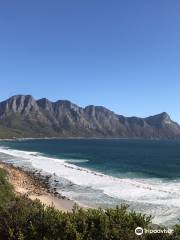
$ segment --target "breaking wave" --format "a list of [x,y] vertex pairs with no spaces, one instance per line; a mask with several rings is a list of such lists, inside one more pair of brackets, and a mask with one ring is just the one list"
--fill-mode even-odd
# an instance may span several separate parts
[[[21,151],[3,147],[0,147],[0,153],[8,156],[5,161],[8,161],[22,167],[26,165],[32,166],[32,168],[38,169],[50,174],[54,174],[60,178],[67,180],[80,188],[84,188],[84,193],[79,194],[79,202],[85,193],[90,199],[89,201],[92,201],[92,195],[93,190],[96,191],[96,196],[99,192],[99,203],[104,201],[103,197],[109,197],[116,200],[116,203],[121,202],[126,202],[139,210],[148,214],[150,213],[155,216],[154,221],[156,223],[167,223],[171,222],[180,216],[176,215],[180,212],[180,180],[168,181],[160,179],[144,179],[138,178],[134,179],[128,178],[119,178],[108,175],[85,168],[80,167],[75,165],[75,163],[87,162],[89,160],[68,159],[58,159],[45,156],[40,153],[36,152]],[[76,198],[77,192],[71,188],[71,190],[63,192],[72,199]],[[91,196],[86,192],[85,189],[91,189]]]

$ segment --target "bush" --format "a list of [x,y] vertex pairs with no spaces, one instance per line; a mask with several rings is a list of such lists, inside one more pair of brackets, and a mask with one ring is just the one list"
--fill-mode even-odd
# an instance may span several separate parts
[[7,173],[4,169],[0,168],[0,206],[4,205],[7,202],[11,200],[15,197],[12,186],[11,186],[7,180]]
[[0,169],[0,239],[4,240],[8,239],[9,240],[140,240],[178,240],[180,235],[180,227],[176,225],[174,235],[162,234],[148,234],[140,236],[136,236],[134,232],[135,228],[139,226],[143,228],[149,228],[151,224],[151,217],[137,213],[133,211],[129,212],[128,210],[128,206],[123,205],[114,209],[89,209],[85,210],[75,205],[71,213],[64,213],[55,209],[52,207],[46,207],[38,201],[33,201],[25,197],[18,197],[14,195],[12,187],[9,184],[6,179],[6,172]]

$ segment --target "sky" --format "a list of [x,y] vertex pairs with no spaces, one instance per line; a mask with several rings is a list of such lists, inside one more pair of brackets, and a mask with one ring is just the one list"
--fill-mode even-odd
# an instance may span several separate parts
[[87,105],[102,105],[117,113],[127,116],[135,116],[144,117],[162,112],[168,112],[172,119],[180,123],[180,0],[153,0],[149,1],[143,0],[60,0],[33,0],[29,1],[19,0],[0,1],[0,101],[17,94],[31,94],[37,99],[45,97],[53,101],[60,99],[67,99],[83,107]]

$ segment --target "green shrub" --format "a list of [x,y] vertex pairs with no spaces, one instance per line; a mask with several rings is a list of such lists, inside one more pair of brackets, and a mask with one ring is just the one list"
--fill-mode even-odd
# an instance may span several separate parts
[[75,205],[72,212],[68,213],[64,213],[57,210],[52,207],[46,207],[38,201],[33,201],[25,197],[18,197],[14,195],[13,190],[6,178],[6,172],[0,169],[0,240],[77,240],[180,240],[180,225],[175,226],[175,231],[173,235],[163,234],[148,234],[140,236],[136,236],[134,232],[135,228],[139,226],[143,228],[149,228],[151,224],[151,217],[131,211],[128,211],[128,206],[123,205],[114,209],[83,209]]
[[15,195],[14,194],[12,186],[10,185],[7,179],[7,173],[4,169],[0,168],[0,206],[4,205],[7,202],[13,199]]

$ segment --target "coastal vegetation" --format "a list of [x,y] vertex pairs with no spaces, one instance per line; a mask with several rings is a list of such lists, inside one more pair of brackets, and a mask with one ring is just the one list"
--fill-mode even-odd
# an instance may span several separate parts
[[137,239],[146,240],[154,240],[158,239],[171,240],[176,240],[180,239],[180,226],[175,226],[173,234],[144,234],[140,236],[135,235],[135,228],[139,226],[148,229],[152,226],[151,221],[151,217],[140,214],[133,211],[128,211],[128,206],[123,205],[114,209],[83,209],[75,205],[72,211],[67,213],[56,210],[54,207],[47,207],[37,200],[33,201],[25,196],[17,196],[7,178],[7,172],[3,169],[0,168],[0,239],[5,240],[74,240],[139,240]]

